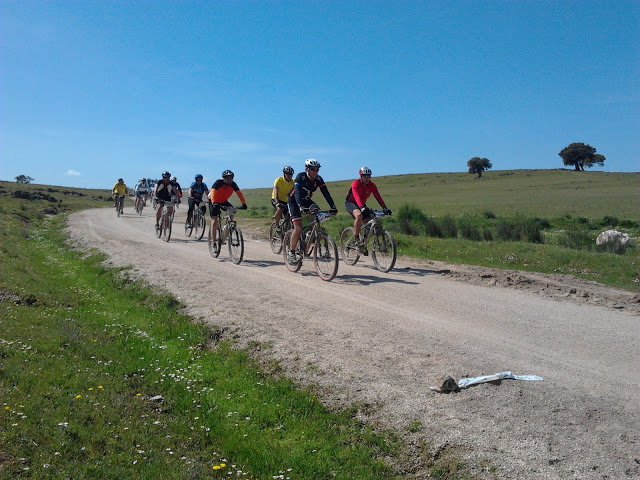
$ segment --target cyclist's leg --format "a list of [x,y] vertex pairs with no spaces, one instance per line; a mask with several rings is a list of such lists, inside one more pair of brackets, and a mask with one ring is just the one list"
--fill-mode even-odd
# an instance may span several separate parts
[[272,198],[271,202],[273,207],[275,211],[273,219],[275,224],[278,225],[280,221],[282,214],[282,210],[280,207],[278,200]]
[[300,209],[295,199],[296,198],[291,197],[288,203],[291,216],[292,225],[294,230],[291,237],[290,246],[290,250],[294,251],[297,246],[300,236],[302,232],[302,221]]
[[156,227],[160,226],[159,225],[160,218],[162,214],[164,203],[164,202],[158,199],[156,199],[157,206],[156,211]]
[[211,219],[211,223],[210,234],[212,241],[215,241],[217,236],[217,227],[220,219],[221,205],[218,203],[209,203],[209,207]]
[[362,227],[362,222],[363,218],[362,213],[356,204],[352,202],[347,201],[345,204],[345,209],[351,214],[354,219],[353,228],[354,226],[354,232],[355,236],[358,236]]
[[188,202],[187,222],[188,223],[192,223],[193,210],[194,210],[195,203],[195,199],[189,197]]

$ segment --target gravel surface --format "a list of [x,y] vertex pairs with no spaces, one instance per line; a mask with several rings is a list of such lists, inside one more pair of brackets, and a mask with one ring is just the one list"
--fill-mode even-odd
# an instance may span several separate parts
[[[640,361],[639,296],[568,276],[513,272],[399,258],[395,269],[386,275],[374,269],[368,257],[351,267],[340,261],[338,276],[331,282],[322,282],[307,259],[299,273],[290,273],[265,240],[260,239],[250,220],[238,220],[245,233],[246,257],[240,265],[231,264],[225,249],[217,260],[210,257],[206,242],[186,238],[183,233],[184,207],[177,213],[172,240],[168,244],[154,237],[152,209],[137,217],[129,207],[119,219],[111,209],[88,210],[71,215],[67,224],[72,242],[82,248],[95,247],[108,254],[113,265],[131,265],[135,274],[149,284],[168,290],[185,304],[188,315],[218,327],[224,336],[233,336],[240,346],[250,346],[259,360],[277,360],[286,374],[302,385],[311,385],[329,407],[358,404],[362,420],[397,431],[418,452],[418,445],[427,442],[431,457],[451,448],[472,465],[477,479],[640,479]],[[509,370],[518,375],[540,375],[544,381],[507,380],[485,383],[446,395],[432,390],[441,374],[460,379]],[[428,478],[423,458],[416,453],[403,459],[389,459],[410,478]]]

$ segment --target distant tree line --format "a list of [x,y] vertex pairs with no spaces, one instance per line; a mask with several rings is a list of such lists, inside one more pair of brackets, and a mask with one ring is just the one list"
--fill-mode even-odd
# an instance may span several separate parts
[[17,183],[28,184],[35,180],[31,177],[26,175],[19,175],[15,177],[15,179]]

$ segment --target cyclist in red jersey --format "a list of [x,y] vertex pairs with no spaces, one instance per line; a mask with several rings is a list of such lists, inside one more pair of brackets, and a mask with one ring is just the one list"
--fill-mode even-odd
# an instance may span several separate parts
[[211,238],[214,243],[216,239],[220,210],[226,210],[226,207],[233,205],[228,201],[234,191],[243,205],[239,209],[247,209],[245,197],[234,180],[234,173],[228,169],[222,172],[222,177],[213,184],[209,194],[210,202],[209,207],[212,224],[210,230]]
[[388,209],[381,196],[375,183],[371,181],[372,171],[367,167],[362,167],[359,171],[360,178],[353,182],[346,196],[345,208],[351,214],[354,219],[354,231],[356,238],[359,235],[363,221],[367,221],[374,216],[373,211],[366,206],[367,199],[373,194],[383,210],[385,215],[391,215],[392,211]]

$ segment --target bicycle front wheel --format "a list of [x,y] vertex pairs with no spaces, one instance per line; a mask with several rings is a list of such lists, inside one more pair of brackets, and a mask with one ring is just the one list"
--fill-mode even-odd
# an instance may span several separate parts
[[282,243],[283,245],[282,251],[285,265],[290,272],[295,272],[299,271],[302,265],[303,256],[300,245],[302,240],[299,240],[298,245],[296,249],[297,253],[295,260],[289,258],[291,237],[293,233],[293,230],[290,230],[285,233]]
[[322,234],[318,236],[314,245],[313,256],[314,265],[317,273],[322,280],[329,281],[336,277],[338,269],[338,252],[336,244],[332,237],[326,234]]
[[163,238],[165,242],[169,242],[169,241],[171,237],[172,226],[171,217],[167,216],[163,216]]
[[244,253],[244,245],[243,236],[241,230],[236,226],[230,229],[228,240],[228,244],[229,254],[231,259],[234,264],[238,265],[242,261]]
[[193,224],[188,222],[189,221],[185,221],[185,236],[189,237],[192,235],[193,229]]
[[380,230],[374,234],[372,245],[372,259],[377,269],[385,273],[389,272],[394,267],[397,256],[397,249],[394,238],[392,236],[388,231]]
[[282,250],[282,244],[283,242],[281,234],[276,230],[277,224],[273,222],[270,229],[270,243],[272,251],[276,254],[280,254]]
[[358,261],[360,256],[357,244],[358,239],[355,235],[354,227],[348,227],[343,230],[340,239],[340,248],[343,261],[348,265],[355,265]]
[[205,217],[202,215],[196,215],[195,218],[195,238],[198,240],[202,239],[204,235],[206,228],[206,224]]

